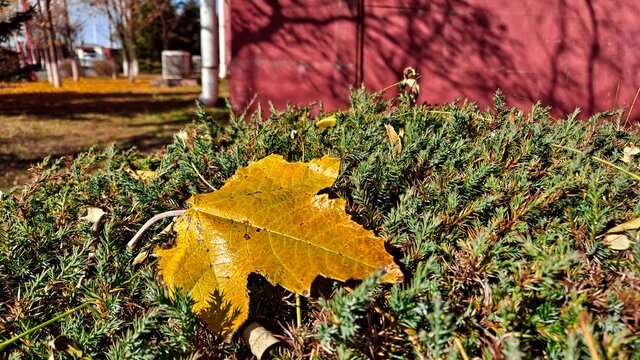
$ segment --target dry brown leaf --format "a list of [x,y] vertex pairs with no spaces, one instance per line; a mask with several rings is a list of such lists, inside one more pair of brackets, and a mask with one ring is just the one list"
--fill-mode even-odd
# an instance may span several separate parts
[[607,246],[613,250],[625,250],[629,249],[633,242],[624,234],[611,234],[604,237],[604,242]]
[[[626,250],[630,248],[634,242],[639,240],[640,236],[640,218],[636,218],[616,226],[608,230],[604,238],[605,244],[614,250]],[[634,239],[630,239],[627,235],[627,232],[631,234]]]
[[623,156],[622,161],[626,163],[629,163],[633,161],[633,157],[636,155],[640,154],[640,148],[636,147],[635,145],[631,144],[631,146],[626,146],[623,150]]
[[213,193],[194,195],[189,201],[191,208],[177,220],[174,229],[178,234],[175,247],[165,250],[156,248],[161,276],[170,290],[180,288],[191,295],[196,302],[193,309],[217,333],[227,336],[235,332],[248,316],[247,276],[252,272],[260,273],[270,281],[298,294],[308,295],[312,281],[319,275],[343,281],[353,278],[362,279],[383,268],[387,271],[382,280],[388,282],[402,281],[402,273],[389,254],[385,251],[383,239],[355,223],[345,211],[344,199],[331,199],[325,194],[317,195],[318,191],[332,185],[338,174],[341,161],[326,156],[307,163],[288,163],[281,156],[272,155],[239,170],[221,189]]
[[640,229],[640,218],[635,218],[637,219],[634,219],[618,225],[612,228],[607,231],[607,234],[618,233],[619,233],[630,230],[636,230]]
[[279,343],[279,340],[274,337],[273,334],[256,322],[253,322],[244,329],[242,334],[245,341],[249,346],[252,352],[256,357],[258,359],[262,359],[273,346]]
[[420,86],[417,82],[418,75],[416,70],[412,67],[406,67],[403,72],[403,80],[399,83],[403,87],[409,87],[410,91],[415,95],[419,94],[420,90]]
[[[48,343],[51,349],[55,352],[61,352],[66,353],[73,358],[83,358],[83,350],[73,340],[65,335],[60,335],[55,338]],[[52,351],[50,358],[51,359],[55,358],[54,354]]]
[[99,231],[101,222],[106,214],[102,209],[93,207],[89,207],[91,208],[87,208],[85,215],[78,218],[83,221],[88,221],[86,222],[92,223],[92,233],[96,233]]

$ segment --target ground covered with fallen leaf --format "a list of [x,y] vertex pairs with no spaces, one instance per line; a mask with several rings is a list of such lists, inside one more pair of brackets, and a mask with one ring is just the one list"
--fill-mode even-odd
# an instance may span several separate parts
[[[329,114],[310,117],[308,108],[294,108],[267,116],[234,117],[223,127],[200,109],[195,122],[176,135],[163,154],[148,156],[133,150],[110,149],[79,154],[72,160],[43,163],[35,171],[37,178],[19,192],[3,194],[0,203],[0,342],[87,301],[89,306],[8,346],[0,357],[36,359],[63,355],[48,344],[55,339],[70,341],[86,355],[96,358],[249,358],[250,352],[237,334],[226,343],[192,314],[193,299],[183,293],[170,297],[157,275],[157,259],[147,252],[158,246],[171,248],[176,235],[162,231],[170,222],[169,218],[152,228],[132,252],[125,245],[146,219],[159,212],[185,208],[189,196],[221,188],[237,169],[275,153],[290,161],[309,161],[327,155],[342,159],[337,181],[323,193],[346,200],[346,211],[358,223],[380,235],[404,274],[404,284],[383,284],[378,276],[345,284],[317,278],[308,297],[302,299],[302,324],[296,324],[294,296],[258,275],[249,276],[249,319],[261,323],[283,341],[273,358],[601,358],[640,358],[640,247],[636,228],[629,226],[621,233],[628,241],[609,240],[608,231],[640,216],[640,193],[636,179],[620,170],[638,173],[638,160],[632,149],[639,136],[618,125],[616,114],[601,114],[584,121],[574,120],[576,113],[561,121],[551,120],[546,109],[536,106],[526,111],[506,107],[504,99],[497,93],[494,108],[482,110],[467,102],[433,106],[415,106],[407,93],[387,102],[365,92],[355,92],[350,109],[332,114],[332,123],[319,129],[315,123]],[[91,207],[106,212],[96,224],[83,217]],[[609,160],[617,169],[593,158]]]
[[[65,78],[61,89],[55,89],[47,81],[10,83],[0,81],[0,189],[6,190],[12,186],[24,184],[30,178],[27,169],[47,156],[57,157],[87,151],[91,146],[105,147],[114,142],[123,148],[135,146],[144,151],[151,152],[162,148],[171,141],[172,135],[190,121],[195,110],[195,102],[200,92],[200,86],[166,87],[154,87],[149,83],[155,76],[145,75],[132,84],[127,79],[95,78],[81,78],[79,83]],[[219,108],[220,115],[226,111],[222,101]],[[226,84],[221,90],[221,97],[226,95]]]

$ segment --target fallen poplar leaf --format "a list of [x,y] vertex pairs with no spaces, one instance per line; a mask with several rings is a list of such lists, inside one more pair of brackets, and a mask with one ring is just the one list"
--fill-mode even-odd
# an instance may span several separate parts
[[401,153],[402,149],[402,145],[401,140],[399,136],[391,125],[385,124],[384,124],[388,137],[390,143],[394,148],[394,156],[398,156]]
[[318,191],[332,185],[338,175],[340,160],[326,156],[307,163],[288,163],[280,155],[271,155],[237,171],[220,190],[212,193],[194,195],[189,201],[192,207],[176,220],[174,230],[178,233],[175,247],[164,250],[156,247],[155,252],[159,257],[159,272],[170,291],[179,288],[191,294],[196,303],[192,309],[218,334],[229,337],[248,317],[247,276],[254,271],[264,276],[272,283],[299,294],[309,294],[312,281],[319,275],[343,281],[353,278],[360,279],[368,276],[383,268],[387,271],[382,280],[388,282],[402,281],[402,272],[384,248],[384,240],[352,221],[345,211],[346,202],[342,199],[329,199],[328,194],[317,195]]
[[254,321],[244,329],[242,333],[244,339],[257,359],[262,359],[273,346],[279,343],[279,340],[274,337],[272,333]]
[[[604,238],[604,243],[612,249],[615,250],[628,250],[634,242],[640,240],[640,232],[638,231],[640,228],[640,218],[636,218],[616,226],[608,230]],[[634,238],[633,240],[627,236],[626,232],[630,232]]]
[[87,209],[85,215],[80,217],[79,219],[85,221],[92,223],[96,223],[99,222],[106,213],[101,209],[99,208],[92,207]]
[[607,234],[618,233],[619,233],[630,230],[636,230],[640,229],[640,218],[635,218],[637,219],[634,219],[618,225],[614,227],[607,231]]
[[637,147],[633,145],[629,146],[628,146],[623,149],[623,156],[622,161],[626,163],[630,163],[633,159],[633,155],[634,156],[640,153],[640,148]]
[[604,239],[604,243],[613,250],[625,250],[629,249],[632,243],[630,239],[624,234],[613,234],[609,235],[606,235]]
[[96,233],[99,229],[102,218],[107,214],[103,210],[99,208],[91,207],[86,210],[86,214],[78,219],[89,222],[93,224],[92,229],[92,233]]
[[334,115],[330,115],[330,116],[324,118],[316,122],[316,126],[320,129],[322,129],[330,127],[334,127],[337,123],[336,117]]

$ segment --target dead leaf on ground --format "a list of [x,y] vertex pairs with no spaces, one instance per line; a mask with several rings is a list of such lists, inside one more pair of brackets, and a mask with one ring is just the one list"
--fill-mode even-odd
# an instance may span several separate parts
[[400,136],[398,135],[392,125],[384,124],[388,137],[390,143],[394,148],[394,156],[398,156],[402,151],[402,144]]
[[279,340],[275,338],[271,332],[254,321],[244,329],[242,333],[244,339],[257,359],[262,359],[266,355],[267,351],[280,342]]
[[89,207],[86,211],[85,215],[80,217],[79,219],[93,224],[92,227],[92,232],[97,233],[100,227],[101,221],[106,214],[102,209],[93,207]]
[[165,250],[156,248],[161,276],[170,290],[180,288],[191,295],[196,302],[193,308],[213,330],[224,336],[230,336],[247,319],[249,302],[246,286],[249,273],[256,272],[266,277],[271,283],[280,285],[290,291],[305,295],[310,292],[311,283],[319,275],[342,281],[367,277],[382,268],[388,270],[382,281],[391,282],[401,281],[402,273],[384,247],[384,240],[353,221],[345,211],[346,202],[342,199],[329,199],[328,194],[317,195],[318,191],[331,186],[337,177],[340,166],[339,159],[325,157],[306,163],[288,163],[280,155],[272,155],[239,170],[222,188],[213,193],[194,195],[189,201],[191,208],[175,222],[174,230],[178,233],[175,247]]
[[622,161],[626,163],[629,163],[633,161],[633,157],[638,154],[640,154],[640,148],[636,147],[635,145],[631,144],[631,146],[626,146],[623,150],[623,156]]
[[605,244],[612,250],[625,250],[629,249],[632,243],[630,239],[624,234],[613,234],[609,235],[606,235],[604,239]]
[[132,263],[133,267],[134,266],[138,265],[144,262],[147,258],[149,254],[149,252],[147,251],[142,251],[135,257]]
[[[615,226],[606,232],[604,239],[605,244],[614,250],[628,250],[636,241],[640,240],[640,217]],[[629,234],[633,237],[631,238],[626,234]]]

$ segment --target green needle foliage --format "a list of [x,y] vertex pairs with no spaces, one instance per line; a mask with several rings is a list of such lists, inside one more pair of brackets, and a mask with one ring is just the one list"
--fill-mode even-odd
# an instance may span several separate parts
[[[215,337],[189,312],[193,301],[185,294],[170,300],[156,275],[153,256],[134,266],[134,257],[160,243],[171,242],[172,234],[157,235],[171,220],[154,227],[133,253],[124,246],[146,219],[159,212],[183,208],[189,195],[221,187],[237,168],[275,152],[294,162],[330,155],[343,159],[341,174],[328,193],[348,199],[347,210],[358,222],[384,236],[406,276],[403,285],[381,285],[375,276],[359,284],[338,284],[319,278],[311,298],[302,300],[302,324],[297,327],[294,297],[257,276],[250,277],[251,317],[285,339],[274,356],[281,358],[510,358],[640,358],[640,244],[623,251],[610,250],[601,237],[610,227],[640,216],[640,193],[635,179],[591,157],[596,156],[637,174],[637,165],[620,162],[624,147],[639,137],[603,119],[617,114],[599,114],[584,122],[574,120],[577,113],[562,121],[552,121],[546,109],[536,105],[528,112],[508,108],[498,91],[493,109],[481,110],[467,101],[437,106],[416,106],[408,93],[390,101],[356,90],[349,110],[336,113],[337,126],[318,130],[310,117],[308,108],[290,108],[282,112],[273,111],[264,122],[260,110],[249,119],[235,117],[222,126],[200,109],[193,124],[177,135],[162,156],[145,156],[134,150],[89,151],[74,158],[46,161],[33,170],[35,179],[19,193],[3,195],[0,201],[0,343],[85,302],[92,304],[11,344],[0,358],[47,358],[53,350],[46,344],[61,334],[74,341],[87,357],[115,359],[246,358],[251,353],[237,336],[228,344]],[[107,212],[99,227],[78,219],[92,206]],[[388,140],[385,123],[403,135],[401,152]],[[136,169],[156,172],[153,179],[137,176]]]

